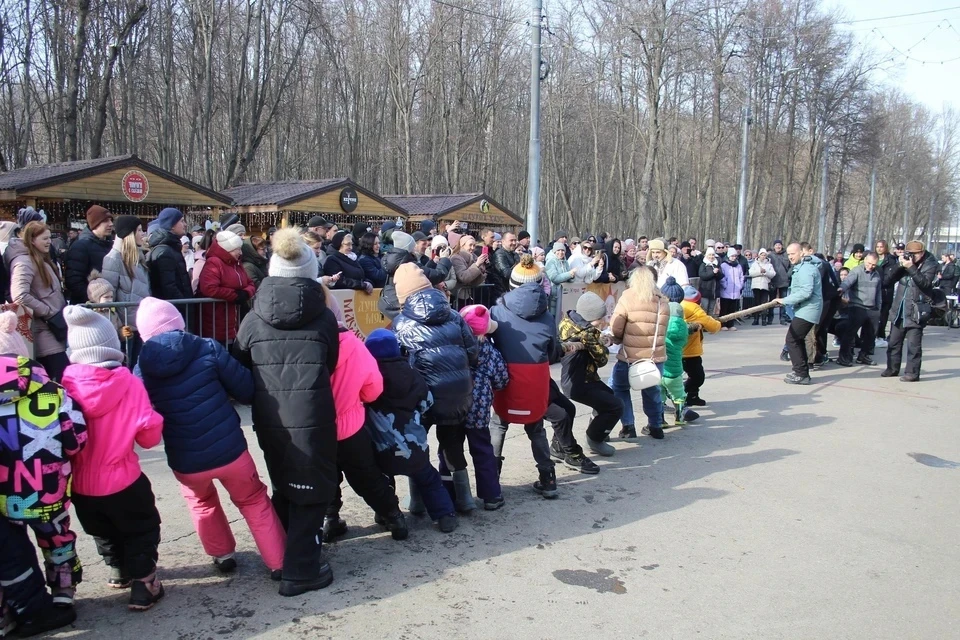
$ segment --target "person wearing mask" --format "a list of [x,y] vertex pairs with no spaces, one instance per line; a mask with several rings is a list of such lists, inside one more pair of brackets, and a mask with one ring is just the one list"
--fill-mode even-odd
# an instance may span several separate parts
[[847,309],[848,322],[846,329],[840,336],[840,352],[836,361],[838,365],[848,367],[853,366],[853,353],[858,333],[861,339],[860,351],[856,363],[871,366],[875,363],[872,358],[875,346],[875,333],[879,320],[879,315],[882,302],[882,286],[881,275],[877,269],[878,257],[874,252],[866,254],[861,265],[854,267],[840,284],[840,290],[848,300]]
[[923,330],[929,318],[924,317],[923,306],[929,303],[938,269],[936,259],[918,240],[906,243],[904,253],[900,256],[898,268],[886,276],[885,284],[892,282],[898,284],[890,314],[891,327],[887,350],[887,367],[881,374],[884,378],[900,375],[904,343],[908,349],[905,373],[898,379],[903,382],[919,382],[922,359],[922,346]]
[[657,284],[658,288],[663,285],[668,277],[674,277],[675,281],[682,287],[688,285],[689,281],[686,268],[684,264],[670,255],[663,240],[658,238],[649,242],[648,253],[647,251],[648,265],[653,267],[658,272]]
[[221,231],[216,235],[216,240],[206,253],[206,264],[200,277],[200,293],[202,297],[211,298],[224,301],[224,303],[204,304],[201,308],[201,337],[211,337],[226,348],[235,339],[238,327],[238,307],[245,306],[257,290],[240,263],[243,241],[235,234],[229,231]]
[[[757,258],[750,267],[751,287],[753,292],[755,305],[759,306],[769,302],[771,284],[776,277],[775,267],[769,259],[767,249],[761,248],[758,253]],[[769,323],[768,313],[764,311],[754,315],[753,326],[761,324],[766,327]]]
[[[113,247],[104,258],[102,276],[114,289],[117,302],[136,303],[151,295],[149,274],[142,249],[144,234],[140,219],[135,216],[119,216],[115,223],[116,236]],[[137,361],[142,342],[141,337],[136,333],[128,340],[133,341],[126,350],[132,364]],[[123,310],[125,324],[136,330],[136,316],[137,306]]]
[[[733,246],[727,250],[726,259],[720,266],[722,277],[719,288],[720,308],[720,314],[725,315],[733,313],[739,310],[745,279],[743,270],[739,262],[739,253]],[[729,330],[736,331],[735,321],[728,321],[723,324],[723,330]]]
[[787,247],[787,255],[792,266],[790,294],[783,298],[778,297],[773,301],[780,305],[791,305],[793,309],[793,317],[787,333],[786,341],[793,370],[784,380],[788,384],[809,385],[811,381],[809,374],[810,363],[806,346],[806,338],[820,320],[823,304],[821,278],[816,259],[813,255],[804,256],[800,243],[793,243]]
[[[776,276],[771,280],[771,296],[774,298],[784,298],[787,294],[787,290],[790,285],[790,275],[792,268],[789,258],[786,253],[782,241],[778,240],[773,244],[773,254],[769,255],[770,260],[774,267]],[[789,323],[786,310],[785,308],[780,308],[780,324],[785,325]],[[772,307],[768,312],[768,323],[772,324],[774,317],[774,310]]]
[[255,289],[259,287],[260,283],[267,277],[267,246],[266,241],[259,237],[255,236],[243,241],[241,252],[241,261],[243,267]]
[[368,294],[372,293],[373,289],[372,283],[365,279],[365,274],[361,265],[352,257],[354,241],[351,234],[341,231],[334,236],[330,246],[332,250],[328,255],[323,267],[323,274],[326,276],[341,275],[334,285],[332,289],[344,289],[363,290]]
[[[113,245],[112,236],[114,229],[113,214],[100,205],[93,205],[86,211],[86,218],[89,229],[81,234],[78,240],[72,245],[65,262],[65,279],[68,294],[73,305],[87,303],[86,289],[89,275],[92,270],[102,271],[103,258],[109,253]],[[180,243],[178,238],[176,251],[180,252]]]
[[699,270],[699,282],[698,289],[701,295],[700,305],[708,315],[713,315],[715,308],[719,286],[723,276],[720,268],[720,264],[713,246],[708,246],[703,256],[703,260]]
[[882,302],[877,333],[876,347],[885,349],[888,345],[886,338],[887,334],[886,328],[894,295],[895,282],[887,286],[887,276],[898,268],[898,260],[903,250],[904,245],[900,244],[895,245],[896,254],[890,252],[889,247],[886,241],[878,240],[875,246],[879,259],[877,268],[881,275],[882,291]]
[[189,299],[194,297],[191,279],[187,271],[186,263],[182,253],[180,239],[185,231],[185,223],[183,215],[179,210],[172,208],[165,208],[160,213],[157,220],[157,229],[148,237],[151,249],[148,260],[148,267],[150,275],[150,285],[153,296],[165,300]]

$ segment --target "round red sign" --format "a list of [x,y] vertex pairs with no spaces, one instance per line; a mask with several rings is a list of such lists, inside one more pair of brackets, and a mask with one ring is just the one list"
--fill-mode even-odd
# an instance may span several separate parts
[[141,202],[147,197],[149,190],[149,184],[147,178],[142,172],[135,170],[131,170],[124,174],[122,181],[122,189],[123,193],[128,200],[135,202]]

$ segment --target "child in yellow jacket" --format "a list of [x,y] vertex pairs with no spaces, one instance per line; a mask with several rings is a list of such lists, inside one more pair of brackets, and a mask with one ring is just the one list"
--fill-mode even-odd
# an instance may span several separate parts
[[706,402],[698,395],[705,380],[705,374],[702,361],[703,349],[703,331],[718,333],[721,328],[721,323],[706,313],[700,306],[701,295],[697,289],[687,285],[684,289],[684,299],[681,303],[684,313],[684,318],[688,325],[699,325],[699,329],[692,330],[683,353],[683,370],[687,377],[685,388],[687,396],[687,405],[692,407],[705,406]]

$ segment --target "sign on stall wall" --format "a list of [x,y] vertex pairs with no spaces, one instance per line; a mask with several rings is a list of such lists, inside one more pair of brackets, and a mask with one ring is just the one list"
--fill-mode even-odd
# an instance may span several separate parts
[[576,309],[577,302],[582,295],[588,291],[595,293],[604,301],[606,308],[605,320],[609,322],[620,296],[626,289],[626,283],[619,282],[612,284],[602,284],[598,283],[586,284],[562,284],[561,309],[561,316],[557,319],[558,323],[568,312]]
[[340,304],[346,328],[354,332],[357,337],[363,340],[376,329],[389,327],[391,322],[382,315],[377,307],[383,289],[373,289],[371,295],[363,291],[347,290],[336,290],[330,291]]

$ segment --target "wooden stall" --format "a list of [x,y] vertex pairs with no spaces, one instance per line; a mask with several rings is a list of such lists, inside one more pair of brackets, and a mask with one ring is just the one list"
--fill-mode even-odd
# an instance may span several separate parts
[[30,166],[0,174],[0,219],[14,220],[19,209],[28,205],[45,212],[48,224],[56,232],[64,233],[71,228],[81,229],[85,227],[85,213],[92,204],[104,206],[116,215],[136,215],[142,219],[145,227],[164,207],[173,206],[183,211],[188,220],[195,224],[206,218],[216,219],[221,211],[232,203],[229,197],[161,169],[133,155],[126,155],[99,159]]
[[419,228],[419,223],[426,220],[431,220],[437,223],[442,233],[443,226],[457,220],[466,223],[475,232],[487,227],[500,231],[519,231],[524,220],[518,215],[495,201],[484,193],[470,193],[465,194],[409,195],[389,195],[384,197],[391,202],[405,209],[409,214],[410,227],[415,230]]
[[379,227],[385,220],[406,221],[407,213],[404,208],[357,184],[349,178],[333,178],[333,179],[244,184],[226,189],[223,193],[234,201],[234,211],[238,214],[249,233],[262,233],[270,228],[292,225],[305,226],[311,217],[319,215],[342,228],[349,228],[358,222],[369,222],[374,227]]

